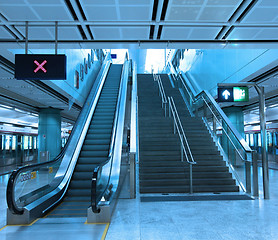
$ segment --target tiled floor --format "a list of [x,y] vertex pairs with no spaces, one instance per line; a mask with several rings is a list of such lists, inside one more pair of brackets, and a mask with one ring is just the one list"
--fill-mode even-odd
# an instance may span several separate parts
[[[252,201],[210,201],[206,202],[202,201],[190,202],[140,202],[140,196],[138,193],[136,199],[120,199],[117,204],[106,238],[106,240],[134,240],[138,239],[143,240],[161,240],[165,239],[186,240],[207,240],[211,239],[216,240],[266,240],[278,239],[278,220],[277,216],[278,208],[278,171],[270,170],[270,184],[271,196],[270,200],[263,200],[262,187],[260,183],[260,199]],[[107,225],[88,225],[83,223],[85,219],[75,220],[56,220],[40,219],[32,227],[7,227],[0,231],[0,240],[37,239],[56,239],[61,237],[63,239],[100,239]],[[5,192],[8,175],[0,176],[0,228],[5,226],[6,214],[6,207]]]
[[278,171],[270,170],[270,186],[271,196],[270,200],[263,200],[262,187],[260,183],[260,199],[255,200],[233,201],[210,201],[206,202],[202,201],[190,202],[140,202],[140,196],[138,193],[136,199],[125,199],[119,200],[110,225],[106,238],[106,240],[134,240],[138,239],[143,240],[167,240],[171,239],[182,240],[256,240],[278,240],[278,220],[277,216],[278,208]]
[[86,218],[44,218],[38,220],[30,226],[6,226],[6,213],[7,209],[6,198],[6,187],[8,180],[9,175],[0,176],[0,240],[24,240],[31,239],[50,240],[65,239],[70,240],[74,239],[87,240],[101,240],[107,230],[109,225],[105,224],[85,224]]

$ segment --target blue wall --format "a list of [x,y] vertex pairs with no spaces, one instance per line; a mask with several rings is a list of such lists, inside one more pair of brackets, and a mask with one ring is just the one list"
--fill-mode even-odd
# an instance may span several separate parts
[[[207,90],[214,96],[217,94],[217,83],[224,82],[228,83],[232,83],[241,81],[257,71],[263,68],[272,63],[278,59],[278,49],[211,49],[209,50],[198,50],[197,54],[190,64],[191,64],[191,68],[187,72],[192,79],[195,85],[197,85],[194,89]],[[187,52],[186,50],[184,56],[186,57]],[[183,61],[180,62],[183,64]],[[182,69],[182,66],[179,68]]]
[[47,84],[64,95],[71,99],[71,101],[83,106],[87,96],[95,80],[100,68],[100,61],[94,61],[90,69],[88,67],[88,74],[84,74],[84,81],[79,80],[79,89],[74,88],[74,80],[75,70],[80,71],[80,63],[84,64],[84,58],[88,59],[88,53],[91,54],[91,50],[77,49],[68,49],[64,50],[59,50],[59,54],[67,54],[67,81],[60,80],[42,81]]
[[[80,63],[84,64],[84,58],[88,59],[88,54],[92,54],[90,49],[59,49],[57,54],[65,54],[67,57],[67,80],[45,80],[41,82],[43,82],[63,95],[70,99],[70,102],[74,103],[74,102],[81,106],[83,106],[85,100],[96,78],[101,66],[100,62],[98,61],[95,52],[93,57],[95,62],[92,64],[90,70],[88,67],[88,74],[84,74],[84,81],[79,80],[79,89],[74,88],[74,80],[75,70],[80,71]],[[35,54],[53,54],[53,50],[49,49],[30,49],[29,52]],[[18,49],[11,51],[15,54],[23,54],[25,49]]]

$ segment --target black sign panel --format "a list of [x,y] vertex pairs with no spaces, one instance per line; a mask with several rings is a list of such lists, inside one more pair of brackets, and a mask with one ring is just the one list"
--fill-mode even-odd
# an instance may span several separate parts
[[222,87],[220,88],[219,86],[218,91],[218,102],[234,102],[233,89],[233,87]]
[[19,80],[32,80],[36,79],[43,80],[66,80],[66,56],[64,55],[34,54],[15,54],[15,78]]

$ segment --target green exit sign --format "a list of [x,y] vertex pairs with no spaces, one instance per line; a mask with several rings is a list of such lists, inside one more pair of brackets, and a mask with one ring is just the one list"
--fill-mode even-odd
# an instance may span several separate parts
[[234,101],[237,102],[245,102],[249,101],[249,91],[248,87],[233,87],[233,91]]
[[218,90],[218,102],[248,102],[249,100],[249,91],[248,87],[219,87]]

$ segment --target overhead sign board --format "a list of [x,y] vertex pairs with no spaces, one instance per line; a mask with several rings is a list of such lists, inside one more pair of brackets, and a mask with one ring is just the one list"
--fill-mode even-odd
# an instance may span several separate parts
[[218,102],[245,102],[249,101],[249,91],[248,87],[219,87],[218,90]]
[[37,54],[36,54],[15,54],[15,78],[19,80],[66,80],[66,56],[64,55]]

